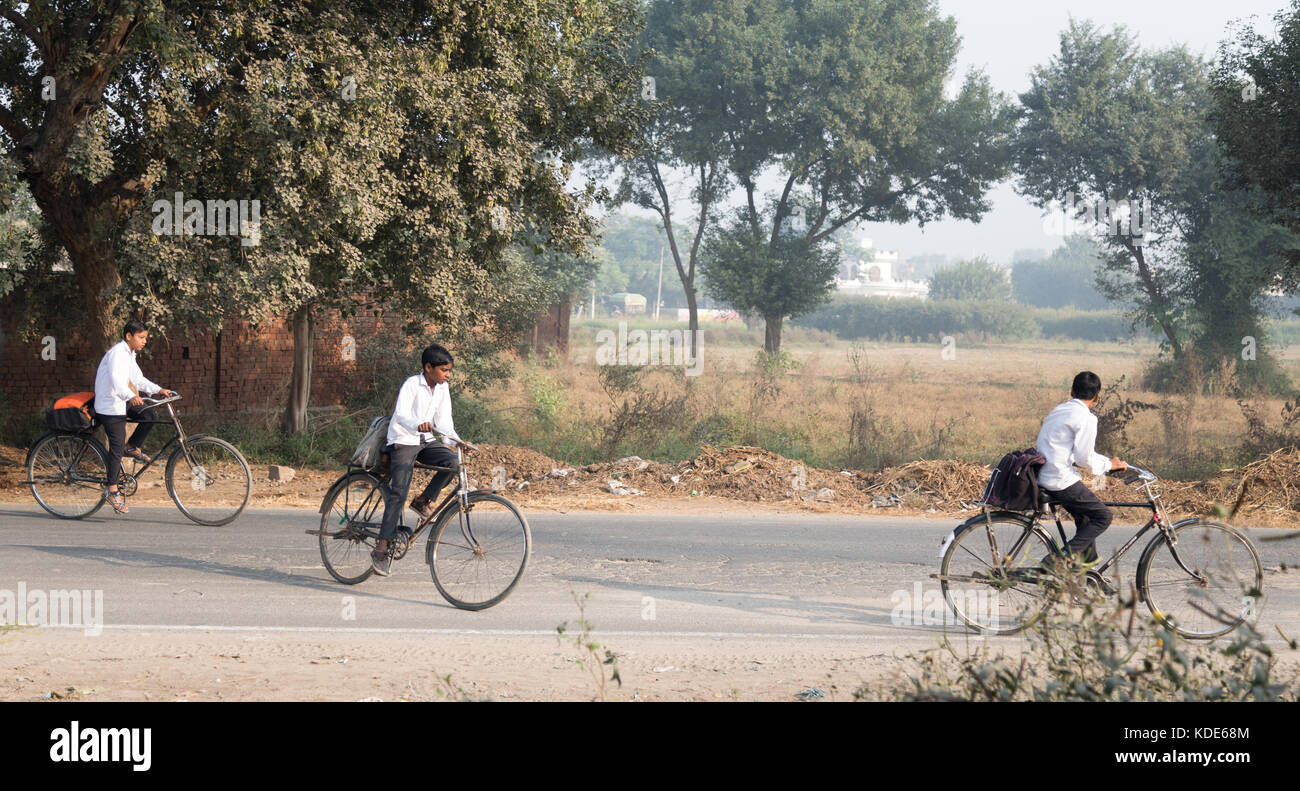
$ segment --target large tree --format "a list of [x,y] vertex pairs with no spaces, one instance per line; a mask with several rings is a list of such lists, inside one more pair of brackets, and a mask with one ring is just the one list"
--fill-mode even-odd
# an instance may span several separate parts
[[[1212,82],[1215,99],[1214,117],[1216,135],[1229,159],[1227,168],[1238,184],[1258,187],[1266,201],[1258,204],[1258,211],[1300,233],[1300,123],[1300,0],[1292,0],[1290,9],[1276,13],[1276,36],[1265,36],[1244,25],[1221,47]],[[1300,268],[1300,255],[1288,256],[1285,276]]]
[[[1205,138],[1205,65],[1182,48],[1146,54],[1122,27],[1105,34],[1090,23],[1072,21],[1060,37],[1060,51],[1047,65],[1034,69],[1029,90],[1020,96],[1023,108],[1014,146],[1019,192],[1044,209],[1060,204],[1071,219],[1079,217],[1076,206],[1101,207],[1102,220],[1087,227],[1106,248],[1106,296],[1136,301],[1142,317],[1163,339],[1163,343],[1180,361],[1184,354],[1186,305],[1177,289],[1180,208],[1183,202],[1177,192],[1195,158],[1195,147]],[[1133,206],[1139,213],[1131,224],[1121,206]]]
[[[1168,376],[1155,369],[1167,386],[1204,381],[1204,374],[1239,358],[1246,335],[1262,341],[1261,313],[1264,293],[1273,283],[1269,273],[1293,243],[1286,234],[1250,214],[1259,197],[1223,182],[1223,160],[1210,119],[1209,65],[1181,47],[1145,52],[1122,26],[1105,33],[1089,23],[1072,22],[1062,34],[1059,54],[1032,74],[1031,89],[1020,97],[1024,107],[1014,146],[1020,192],[1042,207],[1063,204],[1070,219],[1081,222],[1105,250],[1096,285],[1108,299],[1137,306],[1134,314],[1162,337],[1162,347],[1170,353],[1173,369]],[[1258,365],[1243,378],[1262,384]]]
[[[764,348],[777,352],[786,310],[814,305],[827,293],[820,264],[832,257],[831,238],[839,229],[861,222],[926,222],[948,216],[977,220],[988,207],[984,192],[1005,172],[1003,137],[1009,126],[1008,109],[980,74],[970,74],[950,100],[944,91],[960,45],[953,18],[939,17],[934,3],[924,0],[802,2],[797,0],[661,1],[649,7],[645,39],[658,55],[648,68],[666,110],[652,134],[648,152],[629,166],[625,186],[636,201],[661,213],[675,259],[681,262],[673,224],[670,167],[689,174],[694,210],[688,267],[679,265],[684,277],[693,274],[702,241],[715,235],[712,252],[765,250],[749,259],[756,273],[735,279],[720,269],[739,270],[746,262],[709,258],[720,267],[718,280],[745,284],[745,293],[728,294],[728,302],[763,315],[768,324]],[[722,214],[717,206],[737,187],[739,213]],[[773,195],[761,195],[760,182],[769,177],[779,186]],[[808,276],[801,280],[780,274],[802,266]],[[754,293],[754,284],[771,285],[765,295]]]
[[[9,136],[6,153],[30,187],[46,223],[72,260],[92,334],[106,342],[122,312],[142,309],[157,320],[201,317],[218,324],[225,306],[251,318],[286,317],[294,328],[295,362],[285,423],[290,431],[302,428],[309,394],[313,314],[322,307],[357,309],[357,292],[442,327],[503,326],[491,310],[512,308],[510,268],[500,254],[527,221],[546,226],[556,247],[581,251],[593,225],[583,208],[596,189],[576,194],[565,189],[571,163],[592,146],[625,152],[641,112],[635,101],[639,78],[629,52],[637,6],[630,0],[540,0],[523,8],[510,2],[373,4],[364,2],[168,3],[39,2],[3,13],[0,38],[0,125]],[[245,237],[158,236],[153,207],[178,191],[188,199],[248,199],[262,204],[257,245]]]

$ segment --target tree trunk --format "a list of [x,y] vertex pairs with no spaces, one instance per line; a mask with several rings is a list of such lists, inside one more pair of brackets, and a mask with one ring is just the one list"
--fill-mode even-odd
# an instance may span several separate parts
[[84,315],[84,324],[91,347],[100,354],[107,352],[117,341],[121,340],[120,327],[115,319],[115,309],[117,301],[117,291],[121,284],[121,276],[111,251],[98,245],[74,257],[72,245],[68,245],[68,231],[61,229],[60,234],[72,260],[77,278],[81,304]]
[[28,181],[38,206],[68,255],[76,277],[82,322],[92,349],[102,354],[121,338],[115,316],[115,309],[122,280],[115,258],[110,233],[105,230],[113,223],[105,206],[86,206],[80,192],[67,193],[66,185],[71,182],[70,177],[55,179],[47,177]]
[[565,294],[560,297],[558,305],[558,311],[556,319],[556,346],[562,358],[567,358],[569,348],[570,318],[572,310],[570,295]]
[[687,361],[692,362],[696,359],[695,342],[698,337],[699,319],[695,292],[692,284],[684,284],[688,310],[688,332],[684,344],[684,356]]
[[783,317],[779,315],[775,316],[765,316],[765,329],[764,348],[766,353],[774,354],[780,351],[781,337],[783,321]]
[[307,423],[307,413],[310,397],[314,335],[313,305],[302,305],[293,315],[291,326],[293,338],[293,367],[287,404],[283,419],[283,427],[286,434],[295,434],[305,430]]

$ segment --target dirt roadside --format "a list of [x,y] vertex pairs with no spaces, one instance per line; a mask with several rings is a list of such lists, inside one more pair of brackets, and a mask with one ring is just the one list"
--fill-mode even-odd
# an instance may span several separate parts
[[[582,657],[571,644],[560,644],[555,637],[294,634],[219,632],[107,632],[90,640],[76,630],[46,628],[9,635],[0,645],[0,700],[97,700],[422,701],[469,698],[508,701],[576,701],[601,699],[598,681],[577,662]],[[813,699],[848,700],[860,684],[899,673],[905,663],[857,641],[808,639],[795,641],[619,636],[606,639],[596,638],[615,652],[623,684],[607,681],[604,699],[614,701],[796,700],[800,692]]]
[[[526,448],[487,444],[467,461],[472,488],[497,488],[525,508],[555,509],[696,511],[706,501],[710,510],[739,508],[804,512],[954,517],[973,514],[989,474],[988,466],[960,460],[918,461],[876,472],[819,469],[756,447],[707,448],[691,460],[661,463],[632,456],[612,462],[575,466]],[[1300,527],[1300,450],[1288,447],[1240,468],[1225,470],[1202,482],[1161,481],[1165,502],[1173,517],[1215,515],[1216,508],[1241,503],[1233,524],[1252,527]],[[253,465],[253,507],[317,507],[342,470],[296,470],[291,480],[271,480],[269,465]],[[31,490],[20,482],[26,479],[25,450],[0,445],[0,503],[33,503]],[[157,464],[144,475],[129,505],[171,505]],[[1098,478],[1087,482],[1107,500],[1139,501],[1145,498],[1136,490],[1114,479]],[[1129,509],[1131,513],[1118,517],[1139,523],[1145,519],[1142,509]]]

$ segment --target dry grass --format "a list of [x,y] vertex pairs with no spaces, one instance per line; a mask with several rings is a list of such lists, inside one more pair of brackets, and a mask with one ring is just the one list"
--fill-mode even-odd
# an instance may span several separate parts
[[[643,377],[644,388],[686,398],[681,414],[638,443],[619,446],[605,458],[634,454],[671,462],[687,458],[706,445],[755,445],[820,467],[877,470],[923,459],[962,459],[983,464],[993,463],[1009,450],[1032,445],[1047,411],[1069,397],[1069,383],[1078,370],[1095,370],[1106,384],[1125,376],[1124,396],[1159,407],[1136,414],[1126,429],[1127,442],[1098,450],[1152,468],[1169,479],[1200,479],[1251,460],[1257,453],[1242,454],[1247,422],[1232,398],[1225,396],[1166,397],[1131,386],[1156,351],[1151,346],[1066,342],[957,348],[956,360],[942,360],[939,345],[883,343],[787,344],[799,367],[775,381],[766,381],[755,371],[753,347],[709,347],[706,329],[704,369],[699,377],[683,377],[680,369],[660,368]],[[536,405],[532,393],[518,382],[487,392],[485,400],[510,417],[513,436],[493,438],[582,462],[600,461],[592,429],[609,418],[615,405],[598,384],[594,339],[576,334],[569,359],[546,366],[524,363],[529,381],[551,379],[564,401],[550,426],[527,420]],[[1276,424],[1284,403],[1282,399],[1254,399],[1259,413]],[[1288,349],[1283,366],[1299,382],[1300,367]]]

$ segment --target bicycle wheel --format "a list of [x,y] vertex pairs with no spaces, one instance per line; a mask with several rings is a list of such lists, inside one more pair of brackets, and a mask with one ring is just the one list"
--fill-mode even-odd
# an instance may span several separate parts
[[[989,522],[977,521],[958,531],[944,554],[941,565],[941,585],[946,603],[963,623],[982,632],[994,634],[1013,634],[1032,624],[1041,614],[1046,600],[1034,572],[1042,558],[1052,553],[1052,547],[1040,533],[1029,528],[1024,522],[1005,516],[992,516]],[[995,539],[1002,563],[996,563],[989,539],[990,530]]]
[[27,475],[35,499],[44,510],[59,518],[76,519],[92,515],[104,505],[103,493],[107,482],[107,456],[101,445],[86,435],[49,433],[37,440],[27,457]]
[[173,451],[167,462],[165,476],[167,490],[182,513],[196,523],[211,526],[224,525],[234,520],[246,506],[251,494],[251,475],[247,463],[238,450],[224,440],[206,436],[195,436],[185,440],[184,451],[179,447]]
[[338,581],[345,584],[357,584],[372,576],[371,552],[376,546],[385,507],[382,486],[379,479],[369,473],[359,472],[351,475],[343,486],[334,486],[321,508],[322,515],[320,531],[318,535],[322,560],[328,572]]
[[523,576],[530,554],[531,534],[526,520],[510,500],[488,492],[473,492],[468,495],[468,505],[462,526],[460,503],[457,499],[440,515],[427,545],[427,559],[435,585],[446,600],[461,609],[480,610],[493,606],[506,598]]
[[[1154,616],[1176,632],[1190,639],[1210,639],[1226,634],[1258,613],[1263,587],[1262,568],[1256,549],[1247,537],[1231,526],[1205,519],[1174,525],[1176,543],[1173,549],[1162,532],[1143,551],[1137,573],[1139,591]],[[1196,574],[1190,575],[1183,566]]]

